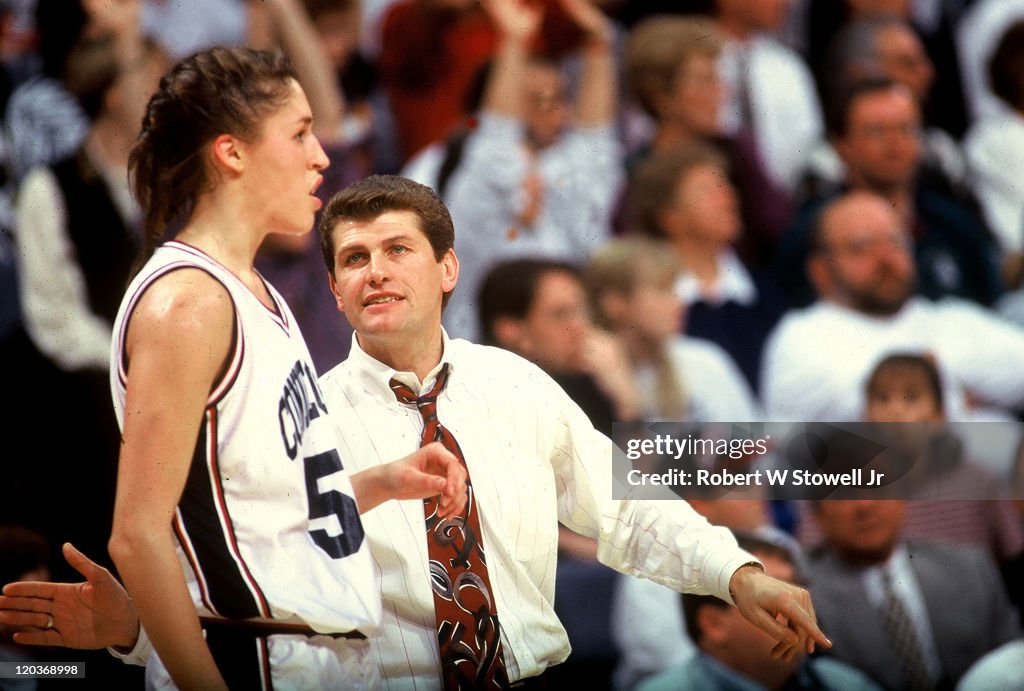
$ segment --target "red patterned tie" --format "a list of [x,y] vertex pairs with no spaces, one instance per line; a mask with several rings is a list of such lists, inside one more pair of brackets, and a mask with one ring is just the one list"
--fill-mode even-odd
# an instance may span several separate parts
[[[468,499],[465,514],[442,520],[437,515],[437,497],[424,500],[430,576],[434,598],[438,637],[445,689],[508,689],[508,681],[503,659],[496,604],[491,590],[474,491],[467,474]],[[437,398],[447,382],[448,363],[441,368],[431,392],[418,397],[409,387],[394,379],[389,382],[399,402],[417,405],[424,421],[421,445],[438,440],[465,465],[465,459],[454,437],[437,419]]]

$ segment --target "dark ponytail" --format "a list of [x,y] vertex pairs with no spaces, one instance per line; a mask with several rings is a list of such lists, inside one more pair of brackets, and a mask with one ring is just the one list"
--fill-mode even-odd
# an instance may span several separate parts
[[144,215],[144,240],[135,268],[136,273],[153,253],[169,229],[186,223],[199,195],[213,188],[214,181],[210,179],[204,158],[206,147],[219,135],[229,133],[243,138],[256,136],[263,119],[286,102],[291,92],[290,83],[297,80],[294,70],[283,53],[262,51],[246,48],[218,48],[198,53],[180,61],[162,78],[158,89],[148,103],[139,136],[129,157],[129,183]]

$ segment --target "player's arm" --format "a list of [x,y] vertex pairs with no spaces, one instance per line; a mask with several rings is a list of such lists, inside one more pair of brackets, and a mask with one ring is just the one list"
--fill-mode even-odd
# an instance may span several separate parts
[[175,683],[181,688],[226,688],[203,636],[177,555],[172,533],[172,520],[186,480],[209,393],[227,358],[234,326],[233,303],[222,285],[203,271],[187,269],[174,272],[156,281],[142,298],[132,314],[127,336],[128,374],[113,526],[109,550],[149,637]]
[[466,471],[458,459],[441,444],[436,442],[425,446],[405,458],[359,472],[350,477],[361,513],[366,512],[390,499],[420,499],[440,495],[439,512],[442,519],[461,513],[466,501]]

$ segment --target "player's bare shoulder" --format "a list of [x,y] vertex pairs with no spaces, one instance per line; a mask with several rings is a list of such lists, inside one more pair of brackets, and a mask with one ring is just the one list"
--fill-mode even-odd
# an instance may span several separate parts
[[126,344],[128,355],[141,343],[153,348],[174,350],[191,349],[198,358],[204,353],[217,353],[219,359],[229,348],[233,332],[234,308],[232,298],[223,284],[206,271],[196,268],[186,267],[169,272],[153,282],[140,297],[131,314]]

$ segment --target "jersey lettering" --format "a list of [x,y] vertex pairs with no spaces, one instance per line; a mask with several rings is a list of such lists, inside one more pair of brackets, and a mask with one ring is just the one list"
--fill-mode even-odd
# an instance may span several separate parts
[[293,460],[297,457],[301,444],[303,435],[311,422],[327,412],[313,374],[307,366],[300,362],[296,362],[285,383],[279,403],[279,421],[282,440],[289,458]]

